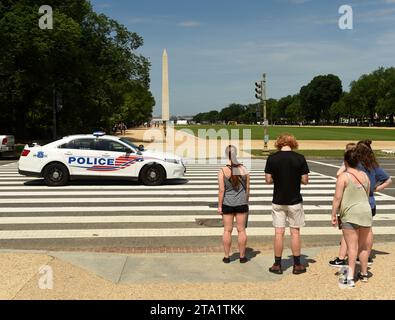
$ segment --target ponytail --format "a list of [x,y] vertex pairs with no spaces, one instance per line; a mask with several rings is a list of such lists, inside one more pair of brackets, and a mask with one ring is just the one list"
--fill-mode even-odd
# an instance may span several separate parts
[[230,144],[227,148],[226,152],[230,161],[231,164],[230,167],[231,174],[230,179],[229,179],[231,183],[234,190],[238,190],[241,184],[240,180],[241,176],[240,174],[236,175],[233,172],[234,168],[239,168],[240,166],[240,164],[238,163],[234,163],[233,161],[233,157],[235,157],[237,152],[235,147],[231,145]]

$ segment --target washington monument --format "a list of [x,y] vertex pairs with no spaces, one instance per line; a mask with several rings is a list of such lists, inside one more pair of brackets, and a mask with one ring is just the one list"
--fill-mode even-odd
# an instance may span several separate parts
[[167,123],[170,119],[169,110],[169,88],[168,67],[168,57],[166,49],[165,49],[163,53],[162,62],[162,119],[164,127],[164,133],[166,137],[166,133]]

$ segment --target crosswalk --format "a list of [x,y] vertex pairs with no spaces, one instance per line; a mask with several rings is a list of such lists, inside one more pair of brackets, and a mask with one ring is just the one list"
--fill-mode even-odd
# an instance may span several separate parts
[[[17,162],[0,166],[0,244],[16,241],[84,239],[92,242],[99,241],[103,242],[119,239],[157,239],[159,244],[164,239],[173,239],[176,244],[190,243],[192,238],[207,238],[217,245],[222,232],[220,217],[216,212],[217,204],[217,173],[221,164],[188,164],[185,180],[171,181],[164,185],[155,187],[147,187],[133,182],[83,181],[76,181],[67,186],[52,188],[45,186],[42,180],[20,176],[17,171]],[[313,236],[338,236],[340,231],[330,225],[330,211],[336,180],[332,177],[313,171],[310,175],[310,184],[302,187],[307,224],[301,233]],[[272,186],[263,184],[264,168],[264,160],[252,161],[250,209],[248,232],[250,237],[272,236],[273,232],[271,221]],[[375,219],[375,235],[395,235],[395,198],[381,193],[376,195],[378,214]]]

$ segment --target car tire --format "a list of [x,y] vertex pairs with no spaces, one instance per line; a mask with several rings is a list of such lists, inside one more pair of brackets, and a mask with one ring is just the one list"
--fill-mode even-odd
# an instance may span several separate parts
[[59,163],[53,163],[46,166],[43,172],[43,175],[46,185],[51,186],[63,186],[67,184],[69,180],[69,173],[67,168],[63,165]]
[[154,186],[161,185],[164,181],[166,178],[166,174],[165,170],[161,165],[155,164],[151,164],[144,167],[141,173],[140,179],[143,184],[149,186]]

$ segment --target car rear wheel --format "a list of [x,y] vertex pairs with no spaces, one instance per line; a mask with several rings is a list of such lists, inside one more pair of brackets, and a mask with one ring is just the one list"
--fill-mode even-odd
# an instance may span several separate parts
[[141,174],[141,181],[142,181],[144,185],[152,186],[161,185],[164,181],[166,178],[166,173],[164,169],[161,165],[155,164],[145,166]]
[[49,164],[44,170],[43,174],[45,182],[48,186],[63,186],[67,184],[69,180],[69,173],[67,169],[64,165],[57,163],[52,163],[54,164]]

